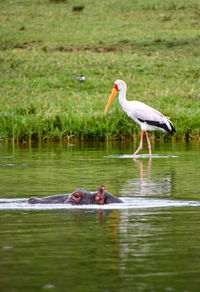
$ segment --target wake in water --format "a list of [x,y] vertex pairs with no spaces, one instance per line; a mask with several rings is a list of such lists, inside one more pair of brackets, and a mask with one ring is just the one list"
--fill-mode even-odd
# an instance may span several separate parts
[[[140,155],[136,155],[135,154],[134,159],[141,158],[151,158],[149,157],[154,158],[175,158],[179,156],[171,155],[166,155],[152,154],[150,157],[149,154],[142,154]],[[133,154],[124,154],[122,155],[113,155],[105,156],[105,158],[118,158],[123,159],[128,158],[130,158],[128,159],[133,158]]]
[[200,207],[200,201],[193,201],[173,200],[150,198],[152,199],[140,198],[134,198],[123,197],[119,198],[123,201],[123,203],[99,205],[93,205],[95,204],[87,205],[80,205],[60,204],[36,204],[32,205],[28,203],[26,198],[10,199],[0,199],[0,210],[41,210],[74,209],[93,209],[91,210],[100,209],[106,210],[119,209],[139,209],[160,208],[185,207]]

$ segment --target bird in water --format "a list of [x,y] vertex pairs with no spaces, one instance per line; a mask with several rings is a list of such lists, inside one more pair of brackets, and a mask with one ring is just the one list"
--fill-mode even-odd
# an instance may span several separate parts
[[149,152],[150,157],[151,155],[151,145],[147,130],[148,131],[159,130],[163,132],[170,133],[172,136],[176,131],[173,125],[170,120],[161,113],[153,108],[141,102],[137,101],[127,101],[126,96],[127,86],[125,82],[121,80],[116,80],[114,86],[114,87],[108,101],[104,111],[105,115],[112,101],[117,93],[119,93],[119,102],[124,110],[130,118],[132,118],[136,123],[140,125],[141,129],[140,145],[133,155],[134,156],[142,149],[143,145],[143,136],[145,131]]

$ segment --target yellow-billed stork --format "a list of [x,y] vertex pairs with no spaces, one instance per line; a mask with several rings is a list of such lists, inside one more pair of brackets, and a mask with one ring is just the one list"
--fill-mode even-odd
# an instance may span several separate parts
[[140,125],[141,129],[141,133],[140,144],[138,148],[133,155],[135,156],[143,147],[143,135],[145,131],[145,133],[148,145],[149,155],[151,155],[151,144],[148,135],[147,131],[159,130],[165,132],[172,134],[176,131],[173,125],[170,120],[161,113],[153,108],[141,102],[137,101],[127,101],[126,96],[127,86],[125,82],[121,80],[116,80],[114,86],[114,87],[108,101],[104,111],[105,115],[112,101],[117,93],[119,93],[119,102],[124,110],[130,118],[132,118],[136,123]]

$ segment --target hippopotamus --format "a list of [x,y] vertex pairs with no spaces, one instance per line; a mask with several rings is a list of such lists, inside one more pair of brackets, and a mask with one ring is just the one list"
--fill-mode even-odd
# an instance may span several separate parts
[[28,203],[33,204],[70,204],[75,205],[92,204],[96,204],[100,205],[114,203],[122,203],[122,200],[121,200],[115,196],[105,190],[105,186],[101,185],[98,190],[99,191],[93,192],[91,192],[84,189],[77,189],[71,194],[59,195],[43,197],[43,198],[32,197],[28,199]]

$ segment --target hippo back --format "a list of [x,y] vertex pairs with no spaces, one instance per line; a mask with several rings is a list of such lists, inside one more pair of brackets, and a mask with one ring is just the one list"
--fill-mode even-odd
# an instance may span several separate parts
[[114,203],[122,203],[123,201],[118,198],[119,197],[114,196],[110,193],[106,191],[105,192],[104,194],[105,198],[105,204]]

